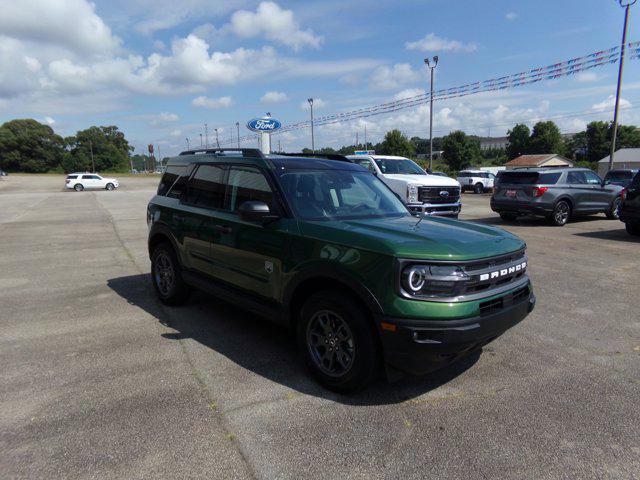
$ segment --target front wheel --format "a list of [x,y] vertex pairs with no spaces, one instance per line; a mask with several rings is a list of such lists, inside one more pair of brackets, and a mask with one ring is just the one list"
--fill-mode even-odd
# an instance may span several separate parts
[[626,231],[631,235],[636,236],[640,236],[640,223],[635,223],[627,222],[629,223],[625,223]]
[[84,190],[84,188],[82,184],[77,184],[74,186],[74,190],[77,192],[80,192]]
[[191,290],[182,278],[180,265],[174,250],[170,244],[166,243],[160,243],[154,250],[152,255],[151,276],[154,289],[159,299],[164,303],[168,305],[178,305],[183,304],[187,300]]
[[621,197],[617,197],[612,203],[608,211],[605,212],[608,219],[616,220],[619,219],[619,210],[618,212],[621,202]]
[[477,194],[482,194],[484,191],[484,187],[482,183],[477,183],[474,187],[474,193]]
[[302,308],[297,328],[298,344],[306,362],[319,382],[328,389],[340,392],[349,392],[362,389],[372,381],[378,370],[378,351],[372,323],[363,310],[351,297],[338,292],[327,291],[317,293],[308,299]]
[[110,183],[109,182],[106,186],[106,190],[110,191],[114,190],[115,187],[114,184]]
[[548,218],[552,225],[559,226],[563,226],[567,223],[570,218],[571,212],[571,206],[565,201],[563,200],[558,202],[554,208],[552,215]]

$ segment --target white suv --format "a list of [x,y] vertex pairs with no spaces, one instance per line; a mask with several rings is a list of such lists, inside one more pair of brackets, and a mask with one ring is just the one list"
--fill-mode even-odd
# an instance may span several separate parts
[[457,181],[451,178],[426,173],[421,167],[411,160],[404,157],[376,155],[351,155],[346,157],[353,163],[357,163],[366,168],[376,175],[396,193],[406,204],[411,211],[418,213],[423,212],[430,215],[441,215],[457,217],[461,209],[460,194],[460,186]]
[[480,170],[466,170],[459,172],[457,179],[460,184],[462,191],[471,190],[475,192],[473,193],[480,194],[489,191],[493,189],[496,176],[492,173]]
[[100,189],[113,190],[119,186],[118,180],[113,178],[106,178],[94,173],[74,173],[67,175],[65,185],[66,189],[73,189],[79,192],[85,189]]

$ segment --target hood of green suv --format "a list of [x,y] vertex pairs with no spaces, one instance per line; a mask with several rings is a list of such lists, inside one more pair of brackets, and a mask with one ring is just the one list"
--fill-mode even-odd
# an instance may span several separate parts
[[302,221],[300,225],[302,235],[330,242],[403,258],[446,260],[467,260],[490,257],[515,251],[526,246],[523,240],[499,228],[435,217],[424,218],[421,222],[417,217],[408,216],[395,218],[372,218],[352,220],[328,221]]

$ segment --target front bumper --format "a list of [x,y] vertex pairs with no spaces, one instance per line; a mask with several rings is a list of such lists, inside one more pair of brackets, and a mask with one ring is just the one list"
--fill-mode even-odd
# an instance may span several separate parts
[[460,213],[462,206],[461,202],[457,202],[444,204],[433,204],[429,203],[419,204],[408,204],[407,206],[412,213],[425,213],[426,215],[449,216],[455,216]]
[[521,321],[534,309],[536,298],[529,286],[529,294],[515,302],[507,296],[503,297],[504,301],[503,308],[495,312],[468,318],[448,320],[421,320],[385,317],[379,317],[379,321],[388,324],[395,325],[395,331],[380,328],[385,363],[396,370],[415,375],[421,375],[443,367],[490,342]]

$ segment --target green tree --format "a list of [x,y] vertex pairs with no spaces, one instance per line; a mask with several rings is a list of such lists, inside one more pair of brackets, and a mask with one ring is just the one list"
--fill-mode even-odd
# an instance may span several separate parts
[[560,131],[556,124],[552,121],[542,121],[535,124],[530,139],[530,146],[529,153],[536,154],[544,154],[546,153],[565,154],[565,144]]
[[49,171],[58,167],[63,155],[63,139],[53,131],[52,127],[40,123],[32,119],[18,119],[4,123],[0,128],[0,168],[9,171],[18,171],[34,173],[40,173]]
[[407,137],[398,130],[396,129],[387,132],[383,141],[376,149],[377,153],[384,155],[395,155],[409,158],[415,155],[415,151],[414,147]]
[[511,160],[521,155],[528,154],[530,147],[530,130],[528,126],[523,124],[516,124],[513,129],[512,129],[507,132],[509,141],[506,151],[508,159]]
[[94,163],[96,171],[121,171],[130,169],[129,156],[133,148],[129,144],[124,135],[116,126],[93,126],[87,129],[78,131],[75,136],[67,139],[69,149],[72,158],[65,158],[64,164],[66,172],[68,168],[76,169],[83,164],[87,166],[79,169],[86,169]]
[[458,171],[468,166],[477,161],[481,156],[479,143],[477,139],[468,136],[462,131],[455,131],[443,138],[443,157],[447,165],[451,171]]

